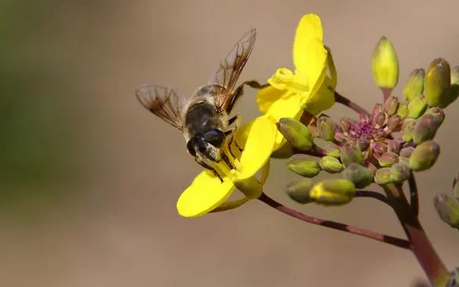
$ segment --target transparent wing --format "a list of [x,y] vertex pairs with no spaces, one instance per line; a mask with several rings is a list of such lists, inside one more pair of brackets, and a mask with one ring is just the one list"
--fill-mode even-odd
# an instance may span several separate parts
[[217,106],[224,106],[226,102],[230,101],[230,97],[233,95],[233,90],[244,67],[253,49],[256,39],[256,29],[252,29],[243,36],[229,53],[220,63],[220,67],[216,72],[212,74],[208,82],[211,85],[219,85],[224,87],[223,91],[217,99]]
[[157,85],[146,85],[136,89],[136,95],[139,101],[143,106],[154,114],[179,130],[183,130],[183,123],[181,115],[181,112],[186,100],[181,94],[180,91],[169,87]]

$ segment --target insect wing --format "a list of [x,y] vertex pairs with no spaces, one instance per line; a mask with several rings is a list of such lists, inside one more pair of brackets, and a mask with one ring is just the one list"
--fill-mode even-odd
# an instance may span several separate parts
[[253,49],[256,39],[256,30],[252,29],[243,36],[229,53],[220,63],[219,69],[211,75],[208,84],[221,86],[225,88],[217,97],[216,104],[221,110],[225,110],[225,106],[230,102],[233,95],[233,90],[244,67]]
[[185,104],[186,100],[182,95],[179,90],[164,86],[156,85],[145,85],[136,89],[136,95],[139,101],[144,107],[163,120],[181,131],[183,128],[183,122],[181,114],[183,108]]

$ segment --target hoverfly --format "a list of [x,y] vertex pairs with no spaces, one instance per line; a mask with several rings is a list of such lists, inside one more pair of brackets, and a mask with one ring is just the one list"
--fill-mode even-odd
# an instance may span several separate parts
[[[256,30],[252,29],[243,36],[229,53],[220,63],[220,67],[216,72],[212,73],[207,85],[198,88],[189,99],[185,98],[178,89],[157,85],[146,85],[136,89],[136,95],[141,104],[148,110],[174,127],[181,131],[186,141],[186,147],[189,154],[194,157],[195,161],[203,167],[210,170],[223,181],[214,167],[214,163],[225,162],[231,169],[235,168],[226,154],[221,149],[226,143],[232,156],[231,147],[239,120],[239,114],[229,118],[229,116],[237,100],[242,96],[244,85],[259,89],[263,87],[255,81],[248,81],[236,86],[239,77],[253,49],[256,38]],[[241,149],[236,143],[237,148]]]

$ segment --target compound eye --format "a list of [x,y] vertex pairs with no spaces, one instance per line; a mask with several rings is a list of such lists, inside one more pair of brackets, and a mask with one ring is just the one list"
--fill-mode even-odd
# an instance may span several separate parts
[[189,153],[194,157],[196,157],[196,151],[194,146],[195,146],[193,141],[191,139],[189,142],[188,140],[187,146],[186,146]]
[[215,147],[220,148],[222,145],[225,139],[225,135],[221,130],[217,129],[213,129],[204,133],[204,138],[207,142],[211,144]]

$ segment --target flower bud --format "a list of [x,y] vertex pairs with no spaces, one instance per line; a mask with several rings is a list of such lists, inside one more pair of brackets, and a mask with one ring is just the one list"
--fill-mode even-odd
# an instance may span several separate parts
[[289,197],[293,200],[297,202],[297,203],[304,204],[308,203],[312,201],[310,197],[310,191],[314,183],[310,180],[302,180],[300,181],[294,181],[290,182],[287,186],[286,192]]
[[[380,113],[384,112],[384,108],[383,104],[379,103],[376,103],[373,108],[371,115],[374,116],[375,116]],[[373,119],[372,119],[373,121],[375,120]]]
[[404,120],[404,121],[401,128],[401,134],[403,141],[408,142],[412,140],[415,127],[417,123],[417,121],[413,119],[408,118]]
[[306,177],[311,178],[316,176],[320,173],[321,169],[321,168],[318,162],[314,160],[310,160],[308,159],[309,157],[305,155],[299,154],[298,154],[291,157],[287,164],[287,168],[297,174]]
[[449,196],[445,194],[436,194],[434,198],[434,206],[438,213],[438,214],[442,221],[454,228],[459,229],[459,203],[455,200]]
[[456,66],[452,68],[451,73],[451,86],[448,92],[448,96],[446,101],[445,99],[445,103],[441,107],[445,108],[455,101],[459,96],[459,66]]
[[373,75],[376,85],[380,88],[385,89],[393,89],[397,85],[399,76],[399,65],[396,52],[392,44],[386,37],[382,37],[375,48],[373,55],[373,61],[372,65]]
[[350,128],[352,125],[349,119],[343,118],[341,119],[340,120],[340,126],[343,132],[347,132],[351,129]]
[[336,158],[340,158],[341,151],[338,147],[333,144],[329,144],[325,146],[324,149],[326,155],[329,156]]
[[404,98],[408,100],[409,101],[411,100],[418,95],[423,93],[424,88],[425,70],[423,69],[416,69],[411,72],[404,88],[403,93]]
[[317,122],[317,126],[319,137],[327,141],[332,141],[334,140],[335,130],[335,126],[334,122],[328,117],[326,116],[322,116],[318,118]]
[[419,144],[425,141],[433,139],[435,136],[437,131],[441,124],[441,118],[436,117],[431,114],[430,114],[425,113],[417,122],[415,128],[413,132],[413,141],[415,144]]
[[436,123],[437,121],[440,126],[442,124],[445,118],[445,114],[443,110],[441,108],[435,107],[433,107],[429,109],[424,113],[427,114],[434,116]]
[[376,128],[379,128],[387,123],[387,118],[388,120],[387,114],[385,112],[381,112],[376,115],[375,115],[374,119],[374,123]]
[[392,132],[396,130],[402,122],[402,119],[400,115],[394,114],[388,119],[387,124],[387,129]]
[[313,141],[312,136],[308,128],[303,124],[299,121],[291,118],[281,118],[277,123],[277,127],[280,133],[285,137],[287,141],[291,143],[294,147],[304,151],[310,150],[313,145]]
[[314,200],[314,202],[324,205],[342,205],[350,202],[353,198],[356,190],[354,184],[350,181],[346,179],[328,179],[314,185],[310,191],[310,198]]
[[424,95],[418,95],[411,100],[408,105],[408,116],[411,118],[417,119],[419,117],[424,113],[427,108],[427,101]]
[[399,158],[397,154],[390,152],[388,152],[383,154],[379,157],[378,161],[381,167],[387,167],[391,166],[399,161]]
[[382,155],[384,153],[388,151],[388,146],[385,144],[381,142],[374,144],[373,148],[372,149],[374,153],[378,155]]
[[431,63],[426,75],[424,88],[427,101],[428,105],[434,107],[444,107],[448,100],[448,93],[451,86],[451,71],[449,63],[445,59],[441,58],[437,58]]
[[349,180],[354,184],[356,188],[360,188],[358,189],[364,188],[371,184],[373,181],[373,175],[371,171],[367,168],[359,164],[355,163],[350,163],[348,167],[343,171],[343,177],[348,179]]
[[422,143],[415,148],[410,157],[409,162],[409,166],[411,170],[416,171],[421,171],[426,170],[432,167],[435,163],[440,153],[440,147],[435,141],[431,140]]
[[338,173],[342,171],[343,170],[343,166],[340,161],[336,158],[329,156],[323,156],[319,161],[320,167],[325,171],[331,173]]
[[397,114],[403,119],[405,119],[408,115],[408,102],[406,101],[401,101],[399,104],[397,111]]
[[376,183],[379,185],[385,185],[392,182],[391,177],[391,168],[382,168],[377,170],[375,175],[374,178],[375,183]]
[[410,174],[410,170],[408,164],[403,162],[401,162],[394,164],[391,168],[390,175],[390,179],[391,181],[396,183],[400,183],[408,179],[408,178]]
[[393,152],[398,154],[400,150],[400,145],[399,141],[394,139],[395,140],[387,140],[387,146],[389,151],[392,152]]
[[341,148],[341,161],[345,168],[346,167],[352,162],[358,163],[362,163],[363,161],[363,155],[361,151],[357,146],[350,142],[346,142]]
[[396,97],[392,96],[391,95],[386,101],[384,105],[384,109],[388,116],[391,116],[395,114],[397,110],[399,103],[398,99]]
[[414,150],[414,147],[406,147],[400,150],[400,158],[402,158],[409,159],[411,155]]
[[369,140],[365,139],[358,139],[356,143],[358,148],[362,151],[364,151],[368,150],[370,144]]

